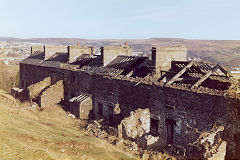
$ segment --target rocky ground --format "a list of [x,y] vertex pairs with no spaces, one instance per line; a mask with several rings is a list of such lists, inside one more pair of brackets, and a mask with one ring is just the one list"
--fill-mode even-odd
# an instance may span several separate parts
[[115,146],[116,146],[122,150],[139,158],[141,158],[145,160],[176,160],[176,158],[165,153],[150,151],[152,150],[144,150],[138,146],[135,142],[123,139],[124,138],[118,138],[117,135],[117,129],[110,126],[109,125],[108,123],[103,121],[103,119],[99,119],[101,120],[95,120],[87,123],[83,123],[81,127],[84,131],[84,134],[87,135],[95,136],[102,139],[106,139],[109,143]]

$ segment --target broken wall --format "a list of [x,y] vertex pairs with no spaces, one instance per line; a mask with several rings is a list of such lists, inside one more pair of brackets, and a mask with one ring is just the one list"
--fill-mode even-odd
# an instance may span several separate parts
[[[173,139],[171,143],[173,144],[176,152],[182,153],[185,148],[197,138],[188,134],[191,129],[196,129],[200,131],[210,130],[212,126],[216,123],[219,125],[223,125],[227,129],[222,133],[224,140],[228,142],[227,157],[234,157],[239,151],[239,141],[234,140],[234,135],[238,135],[239,131],[239,127],[238,123],[239,117],[238,113],[240,108],[239,107],[240,102],[234,99],[230,99],[226,97],[208,94],[193,92],[189,90],[179,89],[169,87],[165,87],[153,85],[148,85],[144,84],[136,85],[136,83],[128,82],[121,80],[111,80],[107,81],[105,77],[102,81],[100,78],[95,80],[95,84],[99,84],[93,92],[98,93],[98,99],[96,96],[93,101],[94,105],[94,113],[98,116],[98,106],[96,103],[103,102],[104,112],[108,115],[108,102],[113,102],[113,105],[119,104],[120,113],[118,114],[121,118],[117,120],[118,125],[124,117],[129,117],[131,112],[140,108],[150,108],[150,118],[158,121],[158,125],[157,127],[159,139],[157,141],[159,148],[166,148],[168,145],[168,123],[173,126]],[[107,86],[112,86],[113,96],[109,96],[107,90]],[[106,81],[105,84],[101,82]]]
[[33,84],[37,83],[41,81],[45,78],[49,76],[49,72],[50,68],[38,66],[27,64],[20,63],[20,75],[19,82],[20,88],[26,89],[29,86]]
[[57,104],[63,100],[64,98],[64,92],[63,81],[61,80],[59,81],[55,84],[50,86],[43,91],[40,96],[40,106],[43,107],[51,106]]
[[[201,131],[210,130],[213,125],[216,124],[224,126],[226,128],[222,134],[222,138],[226,141],[228,146],[227,153],[227,157],[234,157],[239,150],[236,146],[239,146],[239,141],[234,141],[234,135],[239,133],[239,126],[236,122],[239,120],[239,116],[237,114],[240,106],[240,102],[234,99],[231,99],[221,96],[212,95],[208,94],[198,93],[190,91],[165,87],[161,89],[157,87],[157,88],[151,90],[151,113],[159,117],[159,124],[158,128],[159,132],[159,135],[162,139],[163,144],[167,145],[168,131],[167,124],[167,120],[174,121],[173,142],[172,144],[185,147],[192,142],[197,138],[189,134],[191,130],[196,130]],[[179,150],[182,148],[180,146]]]
[[70,100],[70,113],[71,113],[77,118],[79,118],[83,120],[89,120],[91,118],[92,114],[92,104],[93,104],[92,100],[92,96],[90,95],[88,95],[84,93],[79,93],[79,95],[75,97]]
[[90,115],[91,117],[91,113],[90,113],[92,109],[92,97],[90,97],[88,98],[82,102],[81,101],[80,108],[80,113],[79,115],[80,119],[87,120],[91,118]]
[[131,141],[133,139],[137,140],[135,139],[142,137],[150,132],[150,112],[148,108],[146,109],[140,109],[133,111],[130,112],[130,116],[123,119],[119,125],[118,128],[120,131],[118,135],[120,138],[129,139],[130,137]]
[[45,78],[41,81],[37,83],[31,85],[27,88],[29,93],[29,97],[32,101],[32,99],[37,99],[35,98],[39,97],[40,94],[43,90],[51,85],[51,78],[49,77],[47,77]]
[[113,80],[105,78],[103,78],[100,76],[94,76],[93,81],[92,89],[93,101],[93,106],[94,118],[103,118],[110,122],[113,125],[119,124],[121,116],[120,112],[121,113],[118,102],[118,87],[119,85]]

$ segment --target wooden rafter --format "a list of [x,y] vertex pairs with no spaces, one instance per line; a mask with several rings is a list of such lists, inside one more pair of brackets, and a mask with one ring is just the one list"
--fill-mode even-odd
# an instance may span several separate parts
[[191,89],[200,85],[208,78],[210,77],[212,73],[216,71],[218,69],[223,68],[218,64],[215,66],[210,70],[201,78],[191,87]]
[[190,61],[186,66],[173,77],[165,84],[169,85],[173,83],[175,81],[183,74],[191,67],[192,67],[192,66],[194,63],[194,61]]

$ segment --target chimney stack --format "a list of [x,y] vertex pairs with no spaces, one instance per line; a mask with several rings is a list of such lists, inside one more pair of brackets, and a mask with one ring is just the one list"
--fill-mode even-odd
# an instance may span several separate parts
[[171,62],[172,60],[179,61],[186,61],[187,59],[187,48],[183,46],[176,46],[172,47],[152,47],[152,65],[155,67],[156,71],[165,70],[165,71],[170,69],[171,67]]
[[68,46],[69,62],[70,63],[74,63],[72,62],[76,61],[77,58],[82,55],[85,54],[93,55],[94,53],[94,47],[90,46],[83,46],[77,45],[75,46]]
[[101,50],[101,57],[103,65],[105,66],[109,63],[119,55],[123,55],[130,56],[132,55],[132,47],[129,46],[125,44],[126,45],[118,46],[105,46],[100,48]]
[[31,55],[32,55],[37,52],[44,52],[44,47],[42,46],[31,46]]

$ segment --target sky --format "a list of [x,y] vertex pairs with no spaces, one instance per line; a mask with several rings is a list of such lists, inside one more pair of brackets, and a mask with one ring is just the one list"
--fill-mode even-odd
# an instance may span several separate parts
[[235,40],[240,40],[240,0],[0,0],[0,37],[36,38],[48,38],[52,37],[61,38],[75,38],[98,39],[134,39],[157,38],[175,38],[198,39]]

